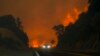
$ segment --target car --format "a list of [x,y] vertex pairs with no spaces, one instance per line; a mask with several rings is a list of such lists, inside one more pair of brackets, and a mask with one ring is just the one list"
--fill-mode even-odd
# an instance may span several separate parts
[[46,44],[42,45],[42,48],[46,49],[50,49],[51,47],[51,45],[49,44]]

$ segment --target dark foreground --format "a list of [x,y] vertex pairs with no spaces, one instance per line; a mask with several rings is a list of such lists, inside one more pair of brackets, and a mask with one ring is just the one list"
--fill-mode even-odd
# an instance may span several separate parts
[[40,55],[41,56],[100,56],[100,52],[98,51],[89,50],[85,51],[86,50],[82,51],[76,50],[71,51],[73,50],[67,50],[55,49],[51,49],[45,50],[47,49],[41,49],[43,50],[38,50],[38,52]]

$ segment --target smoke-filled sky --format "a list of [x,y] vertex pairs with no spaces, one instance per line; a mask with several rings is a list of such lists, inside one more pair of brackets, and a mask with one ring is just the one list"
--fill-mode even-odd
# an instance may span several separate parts
[[78,19],[78,15],[82,12],[85,11],[83,12],[87,11],[88,5],[88,0],[0,0],[0,13],[1,17],[3,15],[13,14],[11,15],[21,18],[21,20],[23,24],[24,29],[27,33],[29,37],[30,41],[34,39],[38,39],[45,40],[43,39],[44,37],[46,41],[43,42],[48,42],[49,40],[54,38],[57,42],[56,38],[57,40],[56,34],[55,36],[53,29],[52,31],[52,27],[59,24],[63,24],[64,26],[68,26],[69,23],[73,23]]

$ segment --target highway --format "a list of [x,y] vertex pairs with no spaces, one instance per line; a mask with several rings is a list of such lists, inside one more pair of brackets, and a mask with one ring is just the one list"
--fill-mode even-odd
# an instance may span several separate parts
[[41,50],[37,50],[38,54],[41,56],[100,56],[100,52],[92,51],[71,51],[58,49],[47,49],[49,50],[44,49],[44,51],[42,48]]

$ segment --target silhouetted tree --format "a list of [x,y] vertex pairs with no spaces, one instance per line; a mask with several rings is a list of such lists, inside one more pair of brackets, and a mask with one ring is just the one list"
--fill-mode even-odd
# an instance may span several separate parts
[[[75,49],[86,50],[90,49],[93,50],[97,50],[97,48],[100,52],[99,48],[100,50],[100,5],[99,7],[100,3],[100,0],[89,0],[90,5],[87,12],[85,13],[80,14],[79,16],[79,20],[77,20],[75,24],[71,25],[70,25],[67,27],[65,27],[65,31],[63,32],[62,29],[60,32],[59,28],[63,29],[62,28],[64,27],[60,26],[59,27],[57,26],[53,28],[57,30],[57,35],[60,35],[58,36],[61,41],[60,46],[62,45],[62,48],[71,49]],[[62,32],[64,33],[62,34],[61,35]],[[63,39],[60,39],[61,38]]]
[[[5,35],[7,34],[5,34],[4,36],[6,37],[2,37],[2,34],[1,34],[0,39],[1,40],[3,41],[1,41],[3,45],[11,47],[15,47],[15,48],[22,45],[24,49],[25,46],[27,49],[28,45],[28,37],[25,32],[21,29],[20,30],[21,26],[21,22],[20,19],[18,19],[16,20],[13,16],[9,15],[5,15],[7,16],[1,16],[0,19],[0,27],[1,31],[3,29],[7,32],[10,32],[8,34],[13,34],[11,35],[13,36],[9,35],[9,37]],[[2,31],[0,33],[2,33],[4,33]]]
[[22,23],[19,17],[18,19],[17,17],[16,21],[16,25],[21,29],[23,29]]
[[61,23],[60,25],[54,26],[53,28],[58,36],[62,35],[64,32],[64,27]]

